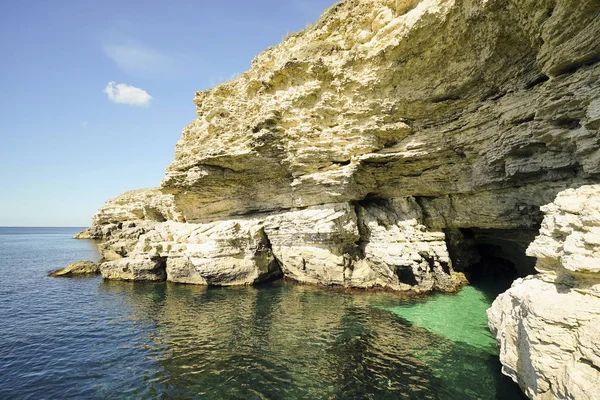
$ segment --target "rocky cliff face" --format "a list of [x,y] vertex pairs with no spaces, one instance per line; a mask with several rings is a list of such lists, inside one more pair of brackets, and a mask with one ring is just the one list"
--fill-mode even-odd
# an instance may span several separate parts
[[128,191],[113,199],[107,201],[103,207],[93,216],[91,226],[73,237],[77,239],[90,239],[99,241],[99,248],[105,261],[109,261],[127,257],[141,236],[155,229],[160,223],[168,220],[183,221],[183,216],[175,206],[173,196],[164,194],[154,188]]
[[562,188],[579,184],[600,173],[597,131],[598,120],[597,87],[600,26],[597,1],[461,1],[457,0],[381,1],[340,1],[313,26],[257,56],[249,70],[236,79],[195,95],[198,118],[185,128],[160,190],[173,194],[188,223],[237,215],[361,200],[370,197],[390,198],[415,196],[425,213],[428,227],[469,227],[508,228],[537,226],[541,220],[538,206],[550,202]]
[[[327,10],[316,24],[258,55],[247,72],[212,89],[196,93],[197,118],[185,128],[176,148],[175,157],[158,189],[129,192],[107,203],[94,218],[92,227],[79,236],[100,239],[105,261],[100,267],[105,278],[157,280],[214,285],[251,284],[283,275],[301,282],[363,288],[380,287],[405,291],[457,290],[473,274],[487,270],[511,270],[520,277],[533,273],[535,260],[524,253],[543,221],[540,206],[552,202],[559,192],[600,181],[600,0],[344,0]],[[569,300],[579,296],[587,278],[599,260],[580,235],[563,244],[562,235],[542,232],[528,254],[538,258],[537,270],[577,278],[577,284],[568,284]],[[497,333],[531,320],[526,311],[509,313],[511,295],[517,311],[526,303],[539,308],[545,295],[567,296],[556,282],[538,278],[523,281],[505,295],[490,315]],[[578,396],[574,388],[558,389],[552,377],[539,381],[541,366],[514,363],[515,344],[500,334],[505,371],[517,379],[532,397],[545,395]],[[529,296],[520,288],[535,285]],[[588,356],[582,364],[598,366]],[[545,317],[535,323],[554,325]]]
[[553,203],[542,208],[546,214],[539,235],[529,248],[527,253],[538,258],[536,269],[540,274],[516,281],[508,291],[497,298],[488,313],[490,327],[501,347],[501,358],[504,373],[510,376],[520,385],[530,398],[541,399],[595,399],[600,395],[600,278],[600,184],[562,192]]
[[[541,221],[540,206],[551,201],[560,190],[596,181],[600,173],[598,77],[600,70],[598,1],[427,0],[403,1],[346,0],[330,8],[316,24],[258,55],[249,70],[234,80],[195,95],[198,117],[186,128],[176,147],[176,156],[158,190],[128,193],[108,203],[96,216],[89,236],[105,239],[105,258],[112,260],[110,276],[137,279],[119,258],[130,257],[159,260],[156,278],[178,280],[166,266],[184,253],[165,249],[185,247],[185,259],[176,262],[184,281],[219,284],[250,283],[282,273],[303,282],[363,287],[383,286],[398,290],[455,290],[465,279],[454,269],[469,272],[476,260],[501,259],[517,268],[522,276],[534,271],[523,253]],[[451,262],[453,248],[464,256]]]

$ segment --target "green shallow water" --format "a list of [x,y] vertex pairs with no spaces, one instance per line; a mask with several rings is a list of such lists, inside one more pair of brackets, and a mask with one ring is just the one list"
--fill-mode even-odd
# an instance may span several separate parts
[[436,294],[419,300],[415,300],[396,306],[389,306],[384,308],[415,325],[419,326],[434,334],[442,336],[454,342],[471,346],[492,354],[497,354],[496,341],[488,328],[486,313],[492,302],[491,293],[495,294],[497,289],[504,286],[500,285],[493,287],[487,286],[482,287],[466,286],[459,293],[450,295]]
[[485,327],[485,310],[496,293],[485,288],[466,288],[458,294],[411,298],[383,292],[346,292],[280,282],[255,287],[209,288],[161,283],[104,282],[98,277],[74,279],[47,278],[46,273],[76,260],[98,257],[88,242],[69,239],[76,230],[0,230],[0,273],[6,277],[0,289],[0,399],[72,398],[101,399],[119,398],[205,399],[522,399],[517,386],[501,374],[496,350]]
[[[494,366],[497,362],[498,351],[496,341],[488,329],[486,312],[497,295],[502,292],[511,284],[507,281],[492,283],[488,282],[466,287],[456,294],[437,294],[412,300],[396,305],[383,306],[382,309],[386,309],[412,325],[416,329],[422,329],[430,333],[444,338],[453,343],[449,353],[437,347],[428,347],[416,352],[416,356],[425,363],[435,376],[449,386],[459,385],[468,377],[475,379],[468,384],[463,384],[463,391],[465,398],[523,398],[521,394],[513,391],[512,385],[498,386],[499,380]],[[474,388],[473,383],[480,386]]]

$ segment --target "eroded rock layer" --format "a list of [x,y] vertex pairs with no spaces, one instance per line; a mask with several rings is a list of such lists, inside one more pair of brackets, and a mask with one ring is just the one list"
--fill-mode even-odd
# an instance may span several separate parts
[[[454,272],[443,231],[425,228],[421,209],[413,197],[357,203],[339,203],[308,207],[303,209],[264,213],[203,223],[161,222],[147,220],[115,221],[95,226],[85,232],[96,232],[94,237],[101,240],[99,247],[104,257],[101,267],[102,276],[109,279],[140,280],[168,280],[173,282],[214,285],[251,284],[283,276],[306,283],[363,288],[381,287],[398,290],[429,291],[433,290],[454,291],[466,282],[463,274]],[[115,219],[124,214],[113,202],[100,213],[108,219],[111,212],[115,212]]]
[[[585,324],[594,313],[598,261],[593,218],[583,220],[560,202],[548,207],[543,229],[526,257],[524,251],[545,217],[539,206],[551,203],[559,192],[582,194],[568,189],[600,182],[600,0],[344,0],[327,10],[317,23],[258,55],[248,70],[232,81],[195,94],[197,118],[185,128],[175,150],[175,157],[158,189],[128,192],[108,202],[93,219],[93,226],[78,237],[100,239],[104,260],[100,268],[105,279],[156,280],[212,285],[252,284],[282,276],[308,283],[363,288],[381,287],[405,291],[456,291],[477,268],[507,269],[522,277],[533,272],[534,257],[543,276],[520,281],[494,305],[489,317],[501,343],[505,372],[514,377],[531,397],[584,398],[590,387],[584,384],[598,365],[583,341],[592,336]],[[554,321],[542,302],[549,295],[564,312],[584,297],[587,305],[572,316],[578,321]],[[571,362],[591,374],[558,379],[556,373]],[[582,229],[560,224],[548,219],[568,214]],[[563,352],[555,337],[564,333],[576,351]],[[537,357],[535,352],[554,354],[552,360]],[[526,355],[521,343],[528,343],[533,353]],[[513,339],[526,333],[528,339]]]
[[511,289],[497,298],[488,313],[490,327],[499,342],[501,350],[500,356],[504,373],[512,377],[532,399],[597,399],[600,394],[600,277],[600,184],[562,192],[553,203],[542,208],[546,214],[539,235],[529,248],[527,253],[538,258],[536,267],[540,274],[515,281]]
[[415,196],[426,210],[428,226],[497,228],[536,227],[542,218],[538,207],[551,201],[560,190],[592,179],[600,173],[600,154],[597,131],[600,120],[598,89],[600,46],[599,1],[426,0],[414,1],[347,0],[334,6],[314,25],[257,56],[250,69],[236,79],[195,95],[198,118],[185,128],[160,190],[172,194],[188,222],[211,220],[234,215],[361,200],[369,195],[387,198]]
[[233,80],[196,94],[197,118],[185,129],[176,147],[175,158],[159,188],[128,192],[111,201],[94,217],[93,226],[79,237],[99,238],[105,259],[112,262],[110,277],[136,279],[124,257],[153,259],[167,271],[155,276],[185,282],[217,284],[251,283],[282,274],[304,282],[362,287],[383,286],[398,290],[454,290],[462,283],[449,255],[456,243],[471,243],[474,247],[453,263],[467,272],[476,259],[503,258],[523,276],[533,271],[523,252],[532,234],[539,226],[543,217],[539,207],[552,201],[559,191],[597,181],[600,176],[600,62],[600,2],[565,0],[526,1],[502,0],[345,0],[330,8],[316,24],[258,55],[248,71]]

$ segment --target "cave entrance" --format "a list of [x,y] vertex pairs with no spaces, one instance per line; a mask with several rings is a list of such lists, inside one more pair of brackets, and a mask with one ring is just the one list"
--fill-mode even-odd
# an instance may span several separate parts
[[471,282],[490,280],[508,280],[512,281],[517,278],[535,274],[535,258],[525,256],[526,249],[538,233],[538,229],[492,229],[471,228],[467,229],[454,229],[446,231],[447,245],[455,270],[463,272]]

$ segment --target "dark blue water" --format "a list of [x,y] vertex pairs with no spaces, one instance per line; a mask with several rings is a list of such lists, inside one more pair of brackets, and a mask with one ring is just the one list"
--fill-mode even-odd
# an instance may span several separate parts
[[[521,399],[517,386],[501,375],[496,351],[484,326],[485,316],[481,312],[493,297],[493,293],[471,288],[460,296],[438,296],[414,299],[388,293],[348,293],[280,282],[257,287],[210,288],[160,283],[103,282],[99,277],[77,278],[49,278],[45,274],[77,260],[99,259],[92,242],[69,239],[79,229],[61,228],[0,228],[0,399],[84,398],[95,399],[120,398],[292,399]],[[465,335],[456,334],[456,318],[473,320],[464,327]],[[452,310],[463,307],[473,310],[468,316],[456,317]]]

